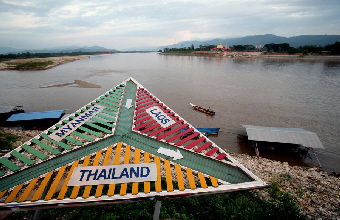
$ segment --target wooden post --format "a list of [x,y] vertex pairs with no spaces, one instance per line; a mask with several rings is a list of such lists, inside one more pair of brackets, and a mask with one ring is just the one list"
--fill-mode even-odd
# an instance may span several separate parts
[[257,157],[259,157],[259,150],[257,144],[257,142],[255,142],[255,152]]
[[320,168],[322,168],[322,166],[313,148],[312,149],[314,154],[319,164]]

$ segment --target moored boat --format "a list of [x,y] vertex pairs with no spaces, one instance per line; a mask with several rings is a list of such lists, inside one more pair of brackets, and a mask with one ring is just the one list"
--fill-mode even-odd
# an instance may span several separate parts
[[214,111],[210,109],[205,109],[196,105],[195,105],[191,103],[189,104],[194,107],[194,109],[210,115],[215,115],[215,111]]

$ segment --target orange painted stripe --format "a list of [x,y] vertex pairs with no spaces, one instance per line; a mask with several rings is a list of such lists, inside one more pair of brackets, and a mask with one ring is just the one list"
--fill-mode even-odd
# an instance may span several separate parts
[[[74,186],[74,187],[71,194],[70,198],[73,199],[75,199],[77,197],[80,187],[81,186]],[[82,165],[84,167],[88,165],[91,157],[91,155],[90,155],[86,157],[85,157],[84,161]]]
[[74,168],[78,166],[79,160],[78,160],[74,162],[73,162],[72,166],[65,181],[63,186],[60,191],[57,199],[59,200],[64,199],[68,187],[67,186],[69,180],[73,172]]
[[175,170],[176,170],[178,185],[180,191],[181,189],[181,191],[185,189],[183,178],[182,171],[180,165],[176,164],[175,165]]
[[196,187],[194,177],[192,173],[192,170],[188,168],[186,168],[187,174],[187,176],[189,183],[191,189],[196,189]]
[[44,200],[46,201],[51,199],[61,179],[64,173],[67,166],[68,165],[66,165],[62,167],[59,171],[50,188]]
[[[130,146],[128,145],[126,145],[126,149],[124,161],[124,164],[129,164],[130,156]],[[120,195],[126,195],[127,185],[127,183],[123,183],[122,185],[121,183]]]
[[[85,198],[85,199],[89,197],[92,186],[93,185],[86,185],[85,188],[84,192],[82,197]],[[101,150],[97,152],[93,163],[93,166],[97,166],[99,165],[99,161],[101,157],[102,151],[103,150]]]
[[54,171],[49,172],[47,175],[46,175],[44,179],[40,185],[38,189],[34,195],[31,201],[33,201],[31,202],[39,200],[40,197],[49,181]]
[[198,173],[198,176],[200,180],[201,186],[203,188],[207,188],[207,184],[204,176],[202,173]]
[[27,186],[25,190],[21,196],[18,200],[17,202],[23,202],[25,201],[27,197],[30,193],[35,185],[39,179],[39,177],[36,178],[31,180],[30,184]]
[[0,192],[0,199],[4,196],[7,191],[7,190]]
[[215,177],[209,176],[213,186],[216,187],[218,187],[218,183]]
[[154,160],[157,164],[157,181],[155,183],[155,188],[156,192],[161,192],[162,190],[161,183],[161,179],[160,164],[160,158],[156,156],[155,155]]
[[[144,182],[144,193],[150,193],[150,182]],[[150,154],[146,152],[144,154],[144,163],[149,163],[150,161]]]
[[170,163],[168,160],[164,160],[165,169],[166,173],[167,191],[172,191],[174,190],[173,187],[172,177]]
[[[122,144],[120,141],[117,145],[116,149],[114,162],[113,165],[118,165],[119,163],[121,152],[121,148]],[[113,196],[114,194],[115,188],[115,184],[111,184],[110,183],[109,188],[107,195],[109,196]]]
[[[105,167],[105,165],[109,165],[109,162],[112,150],[112,146],[111,146],[107,149],[105,157],[103,164]],[[95,196],[96,198],[101,197],[103,188],[104,185],[98,185],[96,191]]]
[[[134,162],[135,164],[139,164],[140,162],[140,149],[136,149],[135,152],[135,158]],[[132,185],[132,194],[134,195],[138,194],[138,182],[134,182]]]
[[24,184],[23,184],[16,186],[12,191],[5,201],[4,203],[9,203],[13,201],[13,200],[16,196]]

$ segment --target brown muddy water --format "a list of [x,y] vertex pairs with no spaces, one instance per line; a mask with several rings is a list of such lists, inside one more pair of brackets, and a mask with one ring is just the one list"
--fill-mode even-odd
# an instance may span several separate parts
[[[325,148],[315,150],[324,170],[328,172],[333,171],[340,173],[340,62],[323,60],[269,59],[236,59],[216,57],[178,56],[167,56],[154,53],[132,53],[130,54],[115,54],[108,56],[98,56],[69,63],[48,70],[34,71],[0,71],[0,105],[23,105],[26,112],[59,109],[71,109],[67,113],[72,113],[118,84],[130,77],[134,78],[158,98],[182,117],[189,123],[196,127],[217,127],[221,128],[218,136],[208,136],[212,141],[229,152],[242,153],[254,155],[254,150],[250,147],[250,143],[247,139],[245,130],[240,124],[274,127],[300,128],[317,133]],[[267,158],[288,162],[289,164],[310,167],[319,165],[312,152],[306,157],[299,155],[260,151],[260,155]],[[189,103],[193,103],[200,106],[213,108],[216,112],[215,116],[206,115],[192,109]],[[75,86],[79,81],[96,86]]]

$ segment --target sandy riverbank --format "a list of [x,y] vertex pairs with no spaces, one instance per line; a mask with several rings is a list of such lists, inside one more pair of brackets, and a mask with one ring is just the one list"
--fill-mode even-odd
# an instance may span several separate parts
[[[238,154],[230,153],[232,156],[248,169],[268,184],[275,182],[279,184],[281,191],[290,193],[296,201],[300,204],[302,212],[313,219],[336,219],[340,217],[340,178],[335,176],[330,175],[325,172],[316,170],[318,168],[304,168],[296,166],[291,166],[285,162],[281,162],[259,157],[251,156],[243,154]],[[40,133],[42,131],[30,130],[23,131],[21,130],[2,128],[6,133],[10,133],[18,136],[22,139],[13,144],[15,147],[19,146]],[[270,199],[269,193],[266,189],[262,189],[257,192],[266,199]]]
[[[0,70],[43,70],[52,68],[56,66],[82,59],[89,58],[91,57],[88,55],[81,55],[79,56],[70,56],[56,57],[38,58],[20,59],[16,59],[8,61],[4,61],[0,62]],[[30,62],[45,62],[47,61],[51,61],[54,63],[53,64],[46,66],[42,66],[30,68],[23,68],[17,69],[14,67],[18,64]]]

